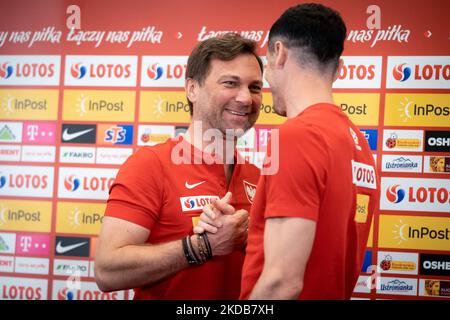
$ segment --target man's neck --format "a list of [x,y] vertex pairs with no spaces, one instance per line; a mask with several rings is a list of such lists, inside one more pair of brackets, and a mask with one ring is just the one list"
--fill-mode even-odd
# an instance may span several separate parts
[[282,87],[281,98],[284,102],[286,109],[286,114],[288,118],[294,118],[310,106],[319,103],[333,103],[332,88],[332,83],[331,79],[327,79],[323,74],[299,67],[295,64],[288,67],[292,69],[286,77],[287,80]]
[[[189,127],[184,136],[184,140],[192,145],[199,150],[206,153],[213,154],[217,157],[225,164],[230,164],[234,163],[234,158],[237,141],[236,137],[225,138],[222,133],[220,136],[212,136],[209,134],[204,134],[208,128],[203,129],[198,126],[195,129],[192,121]],[[217,135],[220,131],[217,130]]]

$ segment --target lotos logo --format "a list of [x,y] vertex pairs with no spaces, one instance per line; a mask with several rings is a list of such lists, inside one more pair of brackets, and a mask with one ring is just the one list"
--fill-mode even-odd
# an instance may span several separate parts
[[63,288],[58,291],[57,298],[59,300],[74,300],[74,293],[71,291],[66,287],[67,288]]
[[72,192],[77,190],[80,185],[80,180],[76,178],[75,179],[75,175],[71,175],[67,177],[66,178],[64,181],[64,185],[67,190]]
[[409,79],[411,75],[411,69],[406,63],[402,63],[404,64],[396,65],[393,70],[393,75],[394,79],[398,81],[403,82]]
[[107,199],[109,189],[113,183],[118,170],[114,169],[86,168],[65,168],[61,167],[59,176],[58,191],[59,197],[78,199],[98,199],[100,200]]
[[423,211],[426,212],[450,212],[450,184],[448,179],[416,179],[393,177],[384,177],[382,180],[382,195],[380,203],[380,209],[385,210]]
[[13,74],[13,67],[7,62],[0,65],[0,78],[7,79]]
[[147,74],[150,79],[155,80],[156,80],[160,79],[163,73],[163,68],[156,63],[153,64],[147,68]]
[[137,56],[97,55],[82,55],[78,56],[67,55],[65,62],[65,70],[64,81],[65,85],[78,86],[136,86],[137,60]]
[[203,195],[199,196],[185,197],[180,197],[181,206],[183,212],[201,210],[205,205],[210,204],[213,200],[217,199],[218,201],[219,197],[218,196],[208,195]]
[[74,78],[80,79],[84,77],[86,74],[87,70],[85,66],[80,63],[74,63],[76,64],[72,64],[72,66],[70,70],[71,74]]
[[190,199],[186,199],[184,203],[184,204],[187,209],[191,209],[194,208],[195,204],[194,200]]
[[0,189],[4,187],[6,183],[6,177],[2,175],[0,177]]
[[398,187],[401,185],[396,184],[398,185],[394,185],[388,188],[386,192],[386,196],[389,201],[393,203],[398,203],[402,201],[404,199],[405,195],[405,190],[404,190]]

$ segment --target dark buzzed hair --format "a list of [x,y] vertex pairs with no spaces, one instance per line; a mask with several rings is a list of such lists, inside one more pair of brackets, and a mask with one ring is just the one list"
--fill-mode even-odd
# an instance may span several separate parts
[[303,50],[298,62],[301,64],[310,62],[317,63],[320,67],[332,65],[335,71],[339,64],[339,59],[344,49],[344,43],[346,35],[346,27],[344,22],[339,13],[332,9],[317,3],[307,3],[298,5],[287,9],[273,25],[270,30],[268,47],[270,52],[273,52],[275,42],[279,40],[288,48],[298,48]]
[[[193,49],[188,59],[186,73],[186,79],[190,78],[195,80],[202,86],[211,69],[211,61],[214,59],[218,59],[224,61],[230,61],[242,54],[253,54],[257,60],[262,73],[263,71],[263,63],[256,51],[257,49],[257,44],[254,40],[247,39],[235,33],[226,33],[224,35],[208,39],[201,42]],[[193,106],[188,98],[188,102],[190,109],[191,116],[193,112]]]

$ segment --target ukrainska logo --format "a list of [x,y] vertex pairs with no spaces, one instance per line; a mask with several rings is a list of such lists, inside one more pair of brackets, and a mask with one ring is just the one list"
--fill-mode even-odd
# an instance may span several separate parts
[[13,67],[7,62],[0,65],[0,78],[7,79],[12,75],[13,71]]
[[85,66],[80,63],[75,63],[77,64],[73,64],[71,68],[71,75],[75,78],[79,79],[83,78],[86,74],[87,70]]
[[257,186],[248,182],[244,180],[243,181],[245,193],[249,202],[252,203],[253,203],[254,197],[256,193],[256,190]]
[[75,177],[75,175],[71,175],[67,177],[66,178],[64,181],[64,185],[67,190],[72,192],[77,190],[80,185],[80,180]]
[[182,197],[180,197],[180,201],[183,213],[184,212],[200,210],[206,205],[211,203],[212,201],[216,199],[218,200],[219,198],[218,196],[208,195],[201,195],[203,196]]
[[389,201],[393,203],[398,203],[402,201],[404,199],[405,195],[405,190],[398,188],[401,186],[397,184],[398,185],[394,185],[388,188],[386,192],[386,196]]
[[163,73],[163,68],[156,63],[155,63],[148,67],[147,72],[148,77],[153,80],[157,80],[160,79]]
[[409,79],[411,75],[411,69],[406,63],[402,63],[404,64],[396,65],[393,70],[393,75],[394,79],[398,81],[403,82]]

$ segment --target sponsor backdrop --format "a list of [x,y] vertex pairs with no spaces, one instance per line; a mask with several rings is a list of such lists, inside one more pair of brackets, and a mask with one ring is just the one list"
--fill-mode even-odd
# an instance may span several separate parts
[[[164,1],[34,1],[8,0],[0,2],[0,194],[0,299],[132,299],[131,290],[103,294],[95,284],[93,271],[96,242],[101,225],[108,191],[121,164],[141,146],[157,144],[184,132],[189,121],[188,107],[183,89],[187,58],[192,48],[200,41],[228,31],[236,32],[257,41],[261,57],[265,56],[269,26],[285,9],[297,3],[293,0],[247,1],[231,0],[227,2],[170,0]],[[360,277],[354,291],[354,299],[450,299],[450,64],[449,1],[392,1],[340,0],[323,2],[339,10],[347,22],[348,30],[343,59],[344,65],[334,86],[335,103],[357,124],[368,140],[381,175],[380,213],[374,220]],[[285,120],[273,113],[271,94],[266,82],[259,121],[239,142],[239,150],[251,161],[260,167],[271,130]]]

